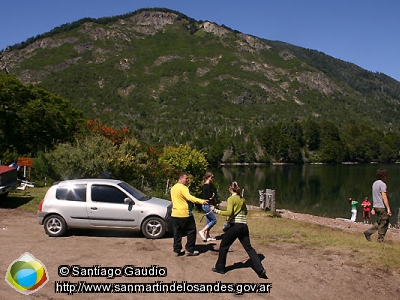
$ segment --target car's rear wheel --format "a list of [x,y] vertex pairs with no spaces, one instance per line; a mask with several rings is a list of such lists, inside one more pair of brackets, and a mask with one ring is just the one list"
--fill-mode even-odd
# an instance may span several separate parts
[[165,235],[166,229],[166,225],[165,221],[158,217],[150,217],[147,219],[142,223],[141,230],[145,237],[151,239],[156,239],[161,238]]
[[57,237],[61,236],[65,234],[67,230],[67,226],[65,221],[61,216],[57,215],[51,215],[46,218],[44,222],[44,229],[47,235],[51,237]]

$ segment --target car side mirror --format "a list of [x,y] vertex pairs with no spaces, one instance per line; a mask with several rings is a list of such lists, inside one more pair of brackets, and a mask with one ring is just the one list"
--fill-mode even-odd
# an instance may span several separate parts
[[124,201],[124,203],[131,205],[135,205],[135,202],[130,198],[125,198]]

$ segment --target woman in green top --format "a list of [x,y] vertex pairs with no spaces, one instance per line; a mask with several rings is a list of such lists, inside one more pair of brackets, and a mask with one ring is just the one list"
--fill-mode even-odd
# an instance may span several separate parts
[[251,245],[250,240],[246,217],[247,215],[247,209],[245,201],[241,196],[240,189],[237,182],[232,182],[229,189],[231,195],[227,200],[227,210],[222,211],[213,207],[215,213],[229,217],[230,227],[223,236],[221,241],[218,259],[215,266],[211,271],[218,273],[223,274],[227,271],[225,269],[227,254],[230,247],[237,238],[238,238],[253,263],[254,269],[260,278],[268,279],[266,272],[257,253]]

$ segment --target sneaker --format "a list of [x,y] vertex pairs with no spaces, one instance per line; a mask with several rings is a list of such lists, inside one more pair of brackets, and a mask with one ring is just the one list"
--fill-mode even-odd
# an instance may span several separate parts
[[266,270],[264,269],[259,275],[258,273],[259,278],[266,279],[268,279],[268,276],[266,274]]
[[198,232],[201,237],[204,243],[205,241],[206,243],[207,239],[205,235],[204,232],[200,231]]
[[365,231],[364,234],[364,235],[367,240],[367,241],[371,241],[371,239],[370,234]]
[[225,270],[219,270],[215,268],[212,268],[211,270],[216,273],[223,274],[225,274]]
[[212,238],[211,237],[207,238],[207,241],[216,241],[216,238]]
[[186,250],[185,252],[186,256],[198,256],[199,255],[199,251],[195,251],[191,252]]
[[176,252],[174,250],[174,256],[179,257],[180,256],[182,256],[186,253],[184,251]]

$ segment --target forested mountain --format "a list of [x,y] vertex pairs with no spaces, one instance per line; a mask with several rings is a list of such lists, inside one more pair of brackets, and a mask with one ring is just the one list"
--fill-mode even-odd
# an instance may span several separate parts
[[285,43],[257,38],[208,21],[198,21],[175,11],[164,9],[143,9],[125,15],[99,19],[84,19],[64,25],[14,46],[2,53],[8,72],[14,74],[24,83],[31,83],[71,101],[78,108],[83,111],[87,119],[97,118],[104,124],[119,127],[128,126],[138,140],[156,146],[186,144],[206,152],[210,162],[285,162],[316,161],[339,162],[344,160],[357,161],[392,161],[397,159],[400,147],[396,141],[400,127],[398,120],[400,105],[400,82],[380,73],[372,73],[352,64],[334,58],[318,51],[306,49]]

